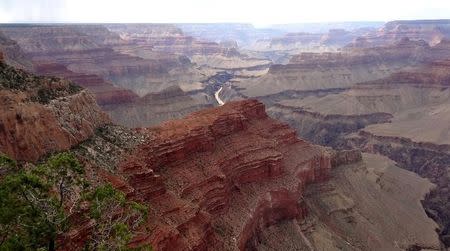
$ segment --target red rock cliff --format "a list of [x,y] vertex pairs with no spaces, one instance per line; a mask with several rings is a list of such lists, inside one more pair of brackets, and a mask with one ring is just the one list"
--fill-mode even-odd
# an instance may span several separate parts
[[324,148],[310,144],[297,138],[294,130],[267,116],[263,104],[255,100],[247,100],[238,102],[231,102],[221,107],[208,109],[189,115],[183,119],[166,122],[159,127],[140,129],[141,133],[147,134],[147,140],[119,163],[121,176],[126,183],[114,181],[118,188],[122,188],[130,198],[148,203],[151,213],[144,230],[133,240],[132,245],[151,243],[156,250],[227,250],[252,248],[260,233],[264,228],[281,220],[304,217],[307,211],[300,198],[307,183],[327,180],[331,168],[330,156]]
[[87,92],[71,85],[68,81],[54,78],[36,77],[24,72],[0,63],[0,151],[17,160],[34,161],[51,152],[67,150],[92,136],[96,128],[110,122],[108,116],[100,110],[92,96]]

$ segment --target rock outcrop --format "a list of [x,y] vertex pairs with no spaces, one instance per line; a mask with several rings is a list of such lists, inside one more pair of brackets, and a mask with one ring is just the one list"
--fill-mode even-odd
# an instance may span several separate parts
[[[211,248],[242,249],[251,247],[255,236],[263,227],[283,219],[304,217],[305,209],[297,201],[307,183],[326,180],[330,167],[330,157],[325,150],[297,139],[293,130],[267,117],[262,104],[255,101],[244,101],[227,104],[220,108],[210,109],[195,113],[181,120],[167,122],[156,128],[143,129],[143,133],[147,133],[151,139],[137,148],[135,152],[121,164],[121,169],[130,184],[135,190],[132,197],[151,203],[153,210],[166,212],[160,219],[154,218],[147,223],[157,227],[144,238],[158,249],[174,249]],[[287,154],[293,151],[300,151],[298,155]],[[217,229],[222,229],[224,236],[220,236]],[[168,225],[166,217],[172,219]]]
[[[150,214],[147,221],[129,245],[134,246],[149,243],[157,250],[181,250],[194,249],[201,250],[218,249],[223,250],[250,249],[258,244],[258,236],[267,227],[285,219],[301,219],[306,216],[307,210],[301,198],[307,184],[328,180],[331,164],[331,155],[330,150],[310,144],[296,137],[296,133],[286,125],[269,118],[265,112],[263,104],[255,100],[246,100],[238,102],[232,102],[220,107],[207,109],[194,113],[182,119],[169,121],[155,127],[137,129],[134,133],[117,132],[114,128],[105,129],[118,137],[108,136],[104,133],[81,145],[80,150],[75,150],[85,161],[106,171],[101,176],[126,193],[129,198],[149,205]],[[122,141],[125,146],[135,141],[128,150],[118,151]],[[100,158],[111,155],[115,161],[106,163]],[[81,243],[75,239],[71,243],[68,248],[74,248]],[[125,135],[133,135],[128,140]],[[109,139],[111,143],[105,143]]]
[[67,150],[92,136],[96,128],[104,125],[109,122],[108,116],[100,110],[91,94],[73,85],[68,81],[55,78],[37,77],[20,70],[15,69],[0,62],[0,151],[18,160],[25,161],[35,161],[47,154],[53,152]]

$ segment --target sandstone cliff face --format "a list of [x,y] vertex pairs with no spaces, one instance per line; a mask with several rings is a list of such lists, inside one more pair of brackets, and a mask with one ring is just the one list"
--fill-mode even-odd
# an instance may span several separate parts
[[74,86],[70,82],[54,78],[34,77],[22,71],[13,69],[4,63],[0,63],[0,137],[0,151],[18,160],[29,161],[35,161],[48,153],[65,150],[89,138],[93,133],[95,129],[109,122],[107,115],[101,111],[89,93]]
[[[312,145],[297,138],[295,132],[286,125],[269,118],[265,112],[263,103],[253,100],[237,102],[232,102],[218,108],[211,108],[194,113],[182,119],[165,122],[158,127],[137,129],[134,133],[118,132],[113,128],[106,129],[106,134],[97,135],[89,141],[82,144],[80,150],[75,150],[86,162],[105,170],[99,175],[126,193],[129,198],[140,201],[149,205],[150,214],[148,220],[132,241],[131,246],[149,242],[157,250],[237,250],[252,249],[257,245],[259,236],[265,228],[285,219],[302,219],[308,213],[301,197],[307,184],[328,180],[332,158],[328,149]],[[68,248],[74,248],[81,244],[77,239],[81,234],[76,234]],[[102,157],[112,155],[105,164]]]
[[23,26],[4,26],[0,29],[9,37],[17,42],[33,66],[32,72],[40,75],[59,76],[70,80],[90,90],[95,96],[100,105],[130,102],[138,96],[129,90],[113,86],[113,82],[109,80],[109,76],[123,75],[155,69],[154,65],[142,59],[114,52],[106,46],[124,43],[117,35],[108,31],[104,26],[94,25],[25,25]]
[[307,33],[305,32],[289,33],[283,36],[266,40],[266,45],[264,45],[264,40],[260,40],[254,45],[255,49],[264,50],[286,50],[284,51],[292,50],[317,51],[321,50],[328,51],[332,51],[345,46],[350,43],[359,36],[365,33],[365,29],[357,29],[352,31],[348,31],[343,29],[331,29],[325,33]]
[[[122,88],[131,90],[139,94],[158,91],[165,85],[165,78],[169,78],[169,71],[177,67],[189,66],[189,62],[185,66],[185,63],[175,58],[160,58],[146,59],[117,52],[110,48],[97,48],[97,49],[77,51],[78,50],[69,50],[62,52],[51,53],[53,52],[40,53],[32,57],[36,65],[39,65],[51,63],[65,66],[69,71],[86,75],[95,75],[105,80],[104,81]],[[48,72],[52,74],[57,74],[61,72]],[[47,67],[47,72],[53,69]],[[143,87],[143,83],[149,83]],[[39,67],[45,69],[46,67]]]
[[390,83],[402,84],[407,85],[413,86],[432,87],[445,87],[450,85],[450,75],[448,71],[450,68],[450,56],[446,58],[441,56],[429,57],[430,62],[426,61],[421,65],[410,70],[401,71],[394,73],[387,77],[373,81],[368,82],[367,84],[382,84],[386,85]]
[[[432,47],[423,42],[403,39],[392,46],[369,48],[349,48],[339,53],[302,53],[293,57],[288,65],[272,65],[268,74],[255,80],[233,83],[231,97],[258,97],[269,105],[268,111],[271,116],[289,123],[292,127],[296,128],[301,136],[315,143],[336,146],[340,144],[337,139],[339,135],[351,133],[371,124],[388,123],[398,116],[403,126],[396,124],[400,131],[407,123],[411,124],[408,131],[413,131],[416,126],[424,127],[428,118],[438,119],[446,125],[449,118],[444,113],[448,98],[448,92],[445,88],[448,84],[448,42],[444,41]],[[447,138],[444,126],[439,126],[432,138]],[[420,118],[408,119],[408,110],[413,111],[417,114],[428,113]]]
[[[294,132],[287,127],[268,118],[264,111],[264,106],[255,100],[226,104],[223,108],[205,110],[191,115],[182,120],[167,122],[159,127],[144,130],[152,139],[138,148],[121,166],[122,171],[135,191],[133,197],[150,202],[153,210],[166,212],[161,219],[151,219],[149,224],[157,227],[145,239],[158,249],[200,249],[209,248],[244,249],[252,246],[253,237],[262,227],[284,219],[304,216],[305,210],[297,201],[307,183],[326,179],[328,171],[331,167],[329,156],[324,150],[297,139]],[[303,154],[296,155],[287,154],[297,150]],[[224,236],[219,236],[216,229],[222,229]],[[173,220],[170,224],[165,223],[166,216]],[[253,212],[248,215],[243,212]]]
[[[291,65],[271,67],[275,69],[267,75],[277,76],[272,92],[284,90],[280,92],[262,96],[262,100],[269,105],[268,112],[272,117],[288,123],[304,138],[316,143],[340,149],[357,149],[386,156],[395,161],[401,167],[428,178],[438,186],[422,201],[427,214],[439,224],[441,241],[446,245],[450,244],[447,203],[448,179],[448,155],[449,135],[448,124],[450,123],[449,110],[448,42],[444,40],[432,47],[420,41],[403,39],[394,46],[370,48],[348,48],[340,54],[303,54],[291,59]],[[291,86],[283,78],[294,81],[314,73],[323,76],[329,74],[329,70],[344,65],[353,65],[351,77],[359,66],[376,69],[367,58],[372,58],[376,62],[383,62],[377,71],[387,65],[390,70],[396,69],[386,75],[380,74],[372,80],[365,74],[363,83],[354,82],[346,87],[334,88],[334,82],[323,77],[318,79],[313,90],[296,90],[297,86]],[[236,92],[247,94],[252,92],[236,88]],[[410,65],[397,62],[415,62]],[[298,74],[299,68],[307,73]],[[328,70],[319,73],[322,67]]]

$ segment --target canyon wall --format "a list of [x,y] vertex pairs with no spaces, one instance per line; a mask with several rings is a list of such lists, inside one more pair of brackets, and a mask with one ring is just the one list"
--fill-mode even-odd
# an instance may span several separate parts
[[[108,112],[114,122],[124,125],[136,127],[153,125],[172,118],[179,118],[189,113],[214,104],[213,95],[218,88],[209,86],[208,80],[223,71],[236,72],[241,71],[248,75],[247,71],[257,73],[268,68],[271,61],[249,57],[238,52],[235,41],[219,43],[185,35],[181,29],[169,24],[77,24],[70,25],[56,24],[40,25],[36,24],[10,25],[0,25],[0,30],[5,38],[0,43],[5,48],[14,48],[6,51],[18,60],[18,54],[9,51],[20,51],[29,64],[28,70],[39,75],[56,76],[67,79],[87,89],[93,93],[99,105]],[[178,87],[181,91],[168,94]]]
[[[108,182],[126,194],[127,198],[140,202],[148,206],[149,216],[130,242],[130,248],[149,243],[155,250],[210,250],[253,250],[261,247],[262,239],[272,243],[279,242],[275,237],[267,237],[267,232],[285,222],[305,221],[309,217],[314,217],[310,212],[312,208],[305,199],[307,188],[314,183],[326,183],[330,178],[332,169],[344,165],[361,163],[361,152],[353,150],[339,152],[309,143],[297,137],[294,129],[269,117],[266,113],[264,104],[255,100],[230,102],[220,107],[205,109],[191,114],[182,119],[165,122],[156,127],[146,127],[134,130],[108,125],[109,119],[95,104],[93,97],[87,92],[65,80],[47,77],[37,77],[2,64],[1,94],[3,98],[1,123],[6,142],[0,142],[1,151],[19,160],[36,161],[48,153],[70,149],[80,160],[85,168],[87,178],[93,183]],[[85,239],[90,233],[92,224],[73,214],[70,219],[73,224],[72,229],[61,237],[63,250],[76,250],[83,247]],[[181,89],[173,89],[163,95],[179,94]],[[294,241],[303,238],[301,232],[295,232]],[[384,228],[374,228],[380,232]],[[395,211],[388,214],[395,216]],[[151,97],[157,101],[159,97]]]
[[[114,127],[107,128],[73,150],[80,155],[85,162],[103,169],[101,177],[126,193],[129,198],[146,204],[150,207],[148,220],[130,243],[132,247],[148,242],[157,250],[174,250],[195,249],[200,250],[219,249],[223,250],[252,249],[257,245],[259,235],[269,226],[286,219],[303,219],[307,215],[307,210],[301,198],[308,183],[327,181],[331,167],[331,163],[352,162],[359,159],[339,157],[340,161],[335,161],[331,150],[316,146],[297,138],[295,132],[287,126],[268,117],[263,104],[254,100],[248,100],[237,102],[232,102],[218,108],[211,108],[196,112],[182,119],[165,122],[158,127],[142,128],[129,134]],[[69,239],[67,248],[72,249],[81,244],[75,234],[73,241]],[[112,163],[105,165],[100,156],[114,155]],[[131,149],[117,151],[113,149],[125,148],[127,144]]]
[[[214,75],[216,71],[197,69],[185,55],[191,53],[185,50],[193,49],[198,54],[213,53],[223,53],[222,47],[214,43],[204,43],[192,38],[186,38],[181,32],[178,37],[170,32],[162,32],[150,25],[137,26],[135,30],[140,30],[141,38],[148,36],[153,39],[145,40],[141,43],[139,39],[125,36],[108,30],[104,25],[2,25],[0,29],[6,38],[0,42],[10,58],[20,59],[16,53],[12,53],[11,44],[15,46],[16,51],[20,50],[31,66],[28,70],[39,75],[58,76],[69,80],[87,89],[93,93],[99,105],[109,112],[114,122],[129,126],[146,126],[175,117],[179,117],[188,114],[178,107],[187,106],[189,112],[211,105],[211,101],[197,95],[184,94],[185,98],[181,100],[169,95],[165,95],[166,99],[165,104],[174,104],[168,111],[164,111],[164,106],[154,106],[160,101],[150,99],[157,94],[177,85],[188,91],[203,88],[201,82]],[[134,119],[137,123],[124,123],[127,112],[135,114]],[[171,48],[175,44],[180,43],[180,50],[169,51],[160,48]],[[144,112],[149,110],[149,114],[158,114],[156,120]],[[153,37],[145,31],[156,29]],[[126,26],[127,30],[134,28]],[[148,94],[146,98],[140,98]]]
[[[209,109],[190,115],[182,120],[167,122],[157,128],[143,129],[151,135],[152,140],[138,148],[135,153],[121,165],[122,171],[128,178],[131,186],[135,188],[135,196],[149,202],[155,209],[169,212],[166,216],[172,218],[172,225],[162,224],[163,219],[153,219],[151,224],[158,226],[147,238],[156,249],[210,248],[243,249],[252,245],[252,238],[256,232],[261,231],[261,226],[269,225],[280,220],[304,216],[304,209],[296,202],[308,182],[325,180],[330,167],[330,157],[324,150],[297,139],[294,132],[286,126],[272,120],[265,114],[263,105],[255,101],[244,101],[228,104],[218,109]],[[147,176],[155,181],[161,180],[150,187],[142,180]],[[289,156],[286,151],[293,151],[302,149],[300,156]],[[219,237],[215,229],[227,229],[223,236]],[[244,211],[254,212],[247,216]],[[279,187],[275,183],[284,185]],[[194,230],[198,233],[193,235]]]
[[[82,144],[73,151],[87,163],[102,170],[99,176],[127,194],[128,198],[139,201],[149,206],[149,218],[130,243],[132,247],[149,243],[157,250],[211,249],[230,250],[258,250],[268,245],[293,248],[288,244],[301,242],[300,249],[308,249],[308,242],[315,247],[325,247],[328,242],[321,242],[314,238],[326,238],[331,235],[321,232],[325,227],[326,231],[341,230],[328,238],[348,240],[347,244],[341,240],[328,247],[331,251],[340,246],[377,247],[396,247],[396,239],[407,247],[420,243],[434,249],[438,242],[436,233],[427,231],[434,226],[417,203],[424,190],[417,188],[417,195],[407,195],[407,199],[388,205],[395,205],[379,212],[359,208],[346,198],[343,192],[324,194],[323,200],[331,207],[336,200],[336,210],[324,216],[321,210],[334,210],[320,204],[311,204],[311,194],[310,185],[327,187],[329,179],[334,180],[333,169],[339,168],[356,178],[349,178],[353,185],[365,188],[351,199],[356,201],[367,190],[375,196],[366,202],[372,206],[380,195],[387,201],[394,200],[390,194],[377,188],[375,178],[368,178],[368,184],[357,183],[366,172],[355,171],[356,166],[371,171],[377,161],[367,162],[358,150],[336,151],[311,144],[298,138],[294,130],[266,115],[263,103],[253,100],[230,102],[221,107],[206,109],[192,114],[182,119],[165,122],[157,127],[143,128],[131,131],[117,127],[105,127],[90,140]],[[346,228],[357,222],[358,228],[367,223],[364,219],[375,215],[397,219],[399,223],[413,219],[419,224],[419,219],[425,226],[406,232],[387,224],[370,223],[371,233],[350,231]],[[376,168],[374,174],[382,176],[379,172],[386,172],[386,179],[382,179],[383,184],[391,185],[391,179],[405,176],[407,172],[398,175]],[[72,249],[83,243],[74,237],[67,248]],[[271,232],[287,230],[281,243],[279,238]],[[318,228],[312,234],[307,226],[313,218],[317,219],[311,228]],[[367,238],[384,238],[377,242],[367,241]],[[350,216],[341,220],[339,211]],[[411,177],[410,181],[422,184],[417,178]],[[338,227],[333,226],[335,222],[346,221]],[[385,231],[396,232],[389,236],[383,235]],[[302,222],[300,230],[294,226]],[[355,221],[347,222],[349,218],[355,217]],[[285,228],[285,223],[295,228]],[[354,209],[359,213],[352,214]]]
[[17,70],[0,61],[0,92],[2,98],[0,102],[0,151],[15,159],[23,161],[35,161],[47,154],[59,151],[67,150],[92,136],[96,128],[109,123],[109,118],[97,105],[92,95],[67,81],[55,78],[36,77],[21,70]]

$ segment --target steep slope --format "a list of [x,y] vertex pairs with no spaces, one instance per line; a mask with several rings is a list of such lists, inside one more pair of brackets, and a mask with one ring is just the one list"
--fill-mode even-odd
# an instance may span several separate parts
[[[437,50],[422,42],[403,40],[395,46],[371,48],[351,48],[340,53],[322,54],[303,54],[293,58],[290,64],[273,66],[267,75],[258,80],[247,80],[251,74],[242,69],[239,81],[230,78],[231,72],[203,76],[205,82],[167,88],[166,82],[155,88],[158,92],[139,97],[123,93],[123,98],[103,98],[102,106],[114,115],[113,120],[131,126],[145,127],[151,124],[184,115],[210,104],[203,92],[214,93],[224,81],[228,83],[218,95],[223,95],[226,105],[196,112],[182,119],[166,122],[157,127],[132,130],[114,126],[100,127],[110,122],[88,93],[73,86],[66,80],[34,76],[4,66],[5,81],[1,82],[0,135],[0,150],[17,159],[35,161],[49,152],[71,149],[82,161],[90,178],[108,181],[126,194],[128,198],[142,202],[149,207],[150,213],[145,225],[137,232],[130,245],[149,243],[157,250],[195,249],[200,250],[307,249],[437,249],[439,245],[434,229],[436,225],[426,218],[419,202],[431,187],[430,183],[396,167],[384,158],[365,155],[362,163],[359,151],[335,151],[297,139],[295,130],[267,116],[262,103],[252,100],[228,103],[228,99],[257,96],[267,104],[270,115],[288,122],[303,136],[317,143],[344,149],[359,149],[388,156],[404,168],[415,172],[437,184],[437,188],[425,198],[424,204],[428,214],[439,224],[442,241],[449,243],[448,206],[448,165],[450,161],[447,137],[448,71],[444,44]],[[89,27],[71,52],[50,51],[51,47],[45,47],[47,55],[32,54],[40,60],[42,73],[62,72],[70,79],[83,79],[99,92],[110,81],[103,80],[114,75],[116,83],[128,84],[139,78],[145,59],[130,55],[138,52],[116,35]],[[85,236],[90,234],[89,224],[81,222],[65,236],[65,250],[81,249]],[[171,51],[169,40],[176,44],[174,53],[199,53],[198,47],[185,51],[192,43],[185,37],[178,41],[162,39],[155,56]],[[158,43],[156,35],[145,31],[140,38],[134,37],[146,54],[149,49],[145,43]],[[164,62],[159,77],[166,76],[164,65],[179,60],[190,69],[192,63],[185,57],[171,57]],[[227,57],[212,43],[205,45],[206,55]],[[439,119],[440,125],[432,132],[427,119]],[[79,30],[61,32],[70,42]],[[83,66],[93,62],[98,63],[99,68]],[[343,169],[331,169],[354,162]],[[418,136],[417,129],[427,131]],[[106,58],[115,62],[99,62]],[[405,130],[396,126],[411,126]],[[310,188],[310,183],[321,183]]]
[[[156,215],[147,223],[156,228],[141,239],[149,241],[158,249],[224,248],[229,249],[251,247],[254,234],[262,230],[261,226],[285,219],[296,217],[303,217],[304,211],[297,200],[307,182],[326,180],[330,164],[330,157],[324,150],[297,139],[294,132],[285,126],[267,117],[262,104],[254,101],[227,104],[219,109],[211,109],[192,114],[184,119],[165,123],[159,127],[145,130],[151,139],[137,148],[135,153],[120,164],[122,171],[135,191],[134,197],[149,202]],[[222,229],[224,235],[220,237],[215,229]],[[145,179],[154,180],[153,185],[149,186]],[[295,151],[301,151],[301,155],[288,154]],[[159,212],[166,212],[158,218]],[[165,219],[172,219],[170,224]],[[243,212],[254,212],[249,214]]]
[[128,41],[127,46],[113,47],[118,51],[144,57],[145,58],[151,58],[157,56],[161,57],[169,55],[177,55],[189,58],[194,63],[201,67],[209,67],[215,69],[226,69],[249,68],[262,65],[268,65],[270,61],[248,57],[240,53],[236,43],[231,41],[220,43],[215,39],[209,40],[205,40],[204,36],[199,35],[195,37],[187,35],[180,29],[176,26],[190,27],[190,24],[182,25],[158,24],[115,24],[106,26],[118,33]]
[[100,110],[92,96],[87,92],[65,80],[55,78],[37,77],[11,67],[0,61],[0,151],[18,160],[35,161],[44,155],[57,151],[67,150],[92,136],[96,128],[104,125],[110,121],[107,115]]
[[111,30],[116,32],[129,41],[139,45],[146,45],[152,47],[152,51],[190,56],[197,55],[212,55],[216,54],[227,55],[231,55],[239,53],[234,48],[230,47],[224,47],[215,42],[210,42],[185,35],[182,30],[171,24],[113,24],[108,26]]
[[[444,115],[448,97],[448,60],[448,43],[444,41],[434,47],[430,47],[422,42],[416,42],[405,39],[393,46],[364,49],[354,49],[341,53],[304,53],[292,58],[289,65],[272,65],[268,74],[255,80],[235,82],[223,88],[222,95],[223,100],[257,96],[268,105],[270,114],[289,123],[304,137],[317,143],[336,146],[336,135],[353,132],[367,125],[390,122],[398,113],[399,127],[389,123],[387,127],[396,128],[397,132],[416,134],[417,130],[425,129],[427,122],[430,117],[426,113],[442,122],[437,123],[434,138],[446,138],[448,116]],[[417,108],[415,117],[407,116]],[[407,131],[402,127],[402,123],[411,127]],[[431,138],[425,132],[422,138]],[[417,123],[411,123],[414,119]]]

